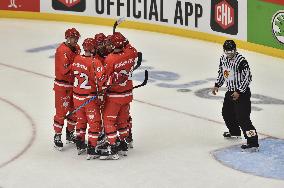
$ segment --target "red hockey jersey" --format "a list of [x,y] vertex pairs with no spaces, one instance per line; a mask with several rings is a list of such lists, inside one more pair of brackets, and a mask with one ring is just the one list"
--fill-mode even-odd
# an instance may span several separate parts
[[[112,53],[107,56],[105,60],[106,68],[106,75],[109,79],[113,73],[120,73],[128,75],[131,77],[132,71],[138,56],[137,52],[134,48],[130,47],[129,48],[125,48],[122,52],[118,53]],[[119,92],[123,92],[127,90],[131,90],[133,88],[133,84],[132,80],[128,79],[124,83],[112,85],[107,95],[108,96],[110,100],[115,100],[115,102],[120,103],[124,103],[131,102],[133,99],[132,91],[121,93]]]
[[104,79],[104,68],[100,60],[96,59],[92,57],[88,57],[81,55],[79,55],[75,57],[75,58],[71,68],[72,74],[74,75],[73,94],[74,98],[78,99],[79,100],[84,100],[85,98],[89,98],[92,96],[97,95],[97,91],[101,91],[102,85],[105,80]]
[[80,54],[80,48],[78,44],[72,51],[65,43],[63,43],[56,49],[55,58],[55,72],[54,89],[72,89],[73,81],[73,77],[71,74],[70,69],[74,59],[76,55]]

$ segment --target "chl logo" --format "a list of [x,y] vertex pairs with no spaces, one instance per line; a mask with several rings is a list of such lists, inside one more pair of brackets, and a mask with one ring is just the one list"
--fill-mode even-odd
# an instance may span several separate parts
[[234,9],[225,1],[223,1],[215,5],[215,19],[218,24],[224,29],[226,29],[234,25]]
[[53,9],[57,10],[70,11],[80,12],[84,12],[86,8],[86,0],[52,0],[52,5]]
[[212,0],[211,3],[211,21],[210,25],[212,29],[213,30],[219,32],[235,35],[238,33],[238,1],[236,0]]

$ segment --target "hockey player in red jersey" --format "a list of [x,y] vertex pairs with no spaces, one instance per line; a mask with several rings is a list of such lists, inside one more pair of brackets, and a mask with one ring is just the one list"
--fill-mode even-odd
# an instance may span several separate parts
[[[104,60],[106,56],[105,53],[104,46],[104,42],[106,37],[105,34],[101,33],[99,33],[95,35],[94,39],[96,47],[94,54],[93,52],[94,58],[99,59],[102,63],[104,66]],[[104,142],[105,138],[105,135],[103,130],[99,136],[98,141],[98,145],[100,145]],[[103,93],[102,95],[98,96],[100,104],[100,111],[102,111],[104,102],[104,99],[105,97]],[[104,85],[103,88],[105,88]],[[102,121],[102,116],[101,119]]]
[[[82,44],[85,54],[76,56],[72,65],[72,71],[75,78],[73,88],[73,99],[75,107],[77,108],[89,99],[97,94],[101,89],[102,83],[104,82],[103,78],[104,74],[104,68],[100,60],[93,58],[92,54],[94,53],[95,47],[95,41],[91,38],[86,38]],[[96,150],[97,140],[102,128],[101,125],[101,117],[98,98],[97,98],[80,109],[76,112],[77,118],[77,128],[76,126],[77,140],[76,145],[78,150],[78,154],[80,154],[86,150],[85,137],[86,133],[87,123],[89,124],[88,135],[88,147],[87,151],[89,159],[98,156],[98,154]]]
[[[128,146],[129,148],[133,148],[133,144],[132,127],[132,118],[130,114],[130,110],[127,112],[129,112],[128,123],[128,135],[126,139],[125,139],[128,144]],[[128,40],[125,40],[124,45],[124,51],[128,53],[137,53],[137,50],[130,44]],[[138,52],[138,61],[142,61],[142,53],[140,52]]]
[[109,144],[107,147],[107,152],[103,153],[100,159],[119,159],[118,152],[118,148],[116,144],[117,136],[117,130],[119,133],[120,147],[122,151],[127,151],[127,144],[124,139],[128,136],[128,132],[129,106],[130,102],[133,100],[132,91],[125,92],[123,91],[131,90],[133,86],[132,80],[129,79],[133,70],[134,65],[137,57],[137,52],[133,50],[125,50],[124,45],[126,38],[120,33],[116,32],[111,36],[110,40],[112,44],[113,48],[113,52],[106,57],[105,61],[106,71],[106,75],[108,78],[108,85],[111,86],[107,93],[107,96],[105,102],[103,116],[104,128]]
[[106,53],[104,42],[105,42],[106,37],[103,33],[99,33],[95,35],[94,39],[97,46],[97,48],[95,54],[95,58],[96,58],[102,61],[103,62],[107,54]]
[[106,56],[111,53],[113,52],[112,44],[111,43],[111,39],[112,35],[108,35],[105,39],[104,43]]
[[[64,117],[68,111],[72,111],[73,109],[72,91],[73,79],[72,75],[70,73],[70,69],[74,59],[77,54],[80,54],[80,48],[77,43],[80,37],[80,33],[74,28],[68,29],[65,33],[65,37],[66,41],[61,44],[56,50],[55,57],[55,75],[54,86],[53,90],[55,91],[55,105],[56,113],[54,117],[54,122],[53,126],[55,131],[54,142],[55,146],[58,150],[62,150],[63,146],[61,139],[62,130],[64,125]],[[76,118],[74,115],[67,118],[66,138],[67,142],[74,142],[75,137],[73,133],[74,133],[74,129],[76,124]]]

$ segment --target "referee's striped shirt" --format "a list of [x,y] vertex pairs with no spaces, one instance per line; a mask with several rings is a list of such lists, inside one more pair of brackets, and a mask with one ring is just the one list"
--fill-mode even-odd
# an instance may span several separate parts
[[242,55],[237,52],[234,58],[230,59],[229,60],[225,54],[221,55],[217,81],[216,80],[215,87],[221,87],[226,81],[226,86],[229,92],[230,91],[236,91],[240,93],[244,93],[249,86],[250,82],[252,81],[252,77],[250,69],[248,63]]

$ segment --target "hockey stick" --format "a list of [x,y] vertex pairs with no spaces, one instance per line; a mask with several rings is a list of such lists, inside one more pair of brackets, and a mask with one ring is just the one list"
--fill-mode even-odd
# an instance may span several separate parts
[[[64,119],[68,118],[69,117],[73,114],[75,113],[83,107],[90,103],[91,101],[95,100],[98,96],[102,94],[106,91],[110,89],[113,85],[108,86],[106,89],[101,90],[103,91],[98,92],[98,94],[92,97],[77,108],[65,116]],[[132,90],[143,86],[147,84],[148,78],[148,72],[149,71],[145,70],[145,76],[144,81],[140,84],[136,86],[135,86],[131,89],[121,92],[115,92],[118,93],[123,93],[132,91]]]
[[[113,26],[113,33],[114,35],[117,26],[126,20],[125,17],[122,17],[117,20],[115,22]],[[140,52],[138,52],[138,59],[137,63],[134,68],[133,70],[135,70],[140,67],[142,60],[142,53]]]
[[74,110],[65,116],[64,119],[68,118],[70,116],[75,113],[83,107],[90,103],[91,101],[95,100],[98,96],[102,94],[107,90],[111,87],[110,86],[108,87],[107,88],[102,90],[96,95],[92,97],[88,100],[84,102],[84,103]]
[[140,67],[142,60],[142,53],[140,52],[138,52],[138,60],[134,68],[133,67],[133,71]]
[[120,19],[116,20],[113,26],[113,35],[115,33],[116,27],[120,24],[125,21],[125,17],[121,17],[123,18],[118,18]]

